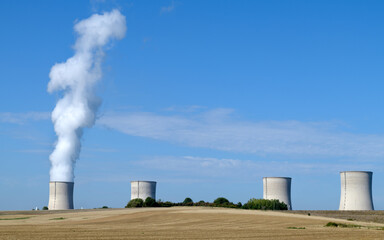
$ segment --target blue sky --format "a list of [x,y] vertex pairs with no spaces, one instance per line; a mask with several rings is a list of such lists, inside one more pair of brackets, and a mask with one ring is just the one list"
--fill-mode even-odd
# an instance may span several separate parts
[[103,79],[98,88],[98,94],[103,100],[95,127],[86,130],[82,140],[82,151],[75,170],[75,207],[93,208],[102,206],[123,207],[130,198],[130,180],[154,180],[158,182],[157,197],[163,200],[180,201],[189,196],[194,200],[212,201],[221,195],[234,202],[246,202],[250,197],[262,198],[262,176],[292,176],[292,203],[294,209],[338,209],[340,186],[339,172],[349,170],[373,170],[373,194],[375,209],[384,209],[384,191],[380,186],[384,179],[384,116],[383,111],[384,67],[384,3],[380,1],[119,1],[5,1],[0,2],[2,36],[0,40],[0,176],[0,210],[29,209],[48,205],[49,160],[56,138],[50,118],[50,114],[61,94],[47,94],[48,75],[52,66],[72,56],[76,37],[73,30],[75,23],[92,15],[117,8],[127,17],[127,37],[108,46],[103,64]]

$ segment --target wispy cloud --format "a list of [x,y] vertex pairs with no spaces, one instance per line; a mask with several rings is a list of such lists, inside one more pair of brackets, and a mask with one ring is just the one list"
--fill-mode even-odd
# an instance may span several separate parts
[[160,13],[162,14],[166,13],[170,13],[170,12],[174,11],[175,8],[175,4],[173,0],[170,5],[161,7]]
[[0,112],[0,122],[7,123],[19,124],[23,124],[29,121],[49,120],[50,118],[50,114],[52,113],[46,112],[34,112],[18,113],[4,112]]
[[[183,109],[179,107],[171,107],[160,114],[145,112],[112,112],[104,114],[96,123],[129,135],[150,138],[187,146],[219,150],[229,152],[253,154],[259,156],[277,156],[297,158],[327,158],[332,157],[360,159],[382,159],[384,155],[384,135],[374,134],[358,134],[341,130],[340,125],[330,122],[273,121],[246,121],[233,116],[234,110],[220,108],[207,111],[201,107],[194,107]],[[22,113],[0,112],[0,122],[23,125],[29,121],[50,120],[50,112],[30,112]]]
[[135,165],[141,166],[159,171],[180,173],[183,176],[188,176],[192,175],[197,176],[218,178],[223,177],[231,177],[231,179],[245,179],[266,176],[280,176],[302,174],[313,174],[336,173],[342,170],[371,170],[375,167],[377,172],[384,170],[376,167],[374,163],[347,163],[342,161],[329,163],[319,162],[282,161],[263,161],[245,160],[222,158],[203,157],[193,156],[156,156],[134,162]]
[[339,157],[368,158],[384,158],[384,135],[357,134],[341,130],[339,125],[332,123],[289,121],[273,121],[255,122],[239,120],[233,117],[232,109],[216,109],[201,113],[195,113],[168,115],[145,112],[117,113],[109,113],[99,119],[98,123],[129,135],[151,138],[189,146],[220,150],[230,152],[248,153],[263,156],[278,155],[288,157]]
[[163,109],[164,111],[173,112],[190,113],[200,111],[206,109],[206,107],[195,105],[191,106],[174,106],[168,107]]

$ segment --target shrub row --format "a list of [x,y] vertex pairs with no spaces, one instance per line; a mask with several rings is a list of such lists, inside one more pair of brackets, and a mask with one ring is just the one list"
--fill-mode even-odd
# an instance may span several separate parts
[[288,208],[286,204],[285,203],[275,199],[273,200],[262,199],[258,199],[252,198],[245,204],[244,204],[242,208],[245,209],[249,209],[268,210],[288,210]]

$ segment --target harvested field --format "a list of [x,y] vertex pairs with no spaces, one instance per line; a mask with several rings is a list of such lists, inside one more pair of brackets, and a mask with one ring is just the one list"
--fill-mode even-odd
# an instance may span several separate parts
[[330,221],[344,224],[351,224],[349,220],[337,220],[330,218],[318,216],[285,212],[263,211],[199,207],[173,207],[171,208],[114,209],[79,210],[59,211],[34,211],[0,212],[0,239],[242,239],[370,239],[383,239],[384,233],[384,224],[353,221],[356,227],[324,227]]

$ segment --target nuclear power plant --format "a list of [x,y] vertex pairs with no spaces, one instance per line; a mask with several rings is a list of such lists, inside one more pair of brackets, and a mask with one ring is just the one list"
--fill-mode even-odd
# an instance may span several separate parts
[[291,197],[291,178],[287,177],[264,177],[263,180],[263,198],[266,199],[273,200],[271,199],[276,199],[287,204],[288,210],[292,210]]
[[[373,173],[369,171],[345,171],[340,172],[341,182],[341,192],[339,210],[374,210],[372,194],[372,177]],[[271,200],[275,199],[285,203],[287,206],[288,210],[292,210],[291,193],[291,184],[292,178],[288,177],[263,177],[263,199]],[[74,209],[73,198],[74,186],[74,182],[54,181],[49,182],[49,199],[48,210],[59,210]],[[156,181],[131,181],[131,200],[139,198],[143,200],[149,197],[156,200]]]
[[151,199],[156,199],[156,182],[154,181],[131,181],[131,200],[134,199],[139,198],[143,200],[144,200],[148,197],[153,198]]
[[374,210],[373,202],[372,197],[372,172],[366,171],[346,171],[340,172],[341,182],[341,190],[340,203],[339,210]]
[[73,199],[74,184],[73,182],[69,182],[51,181],[49,185],[49,200],[48,209],[51,210],[63,210],[72,209],[74,208]]

